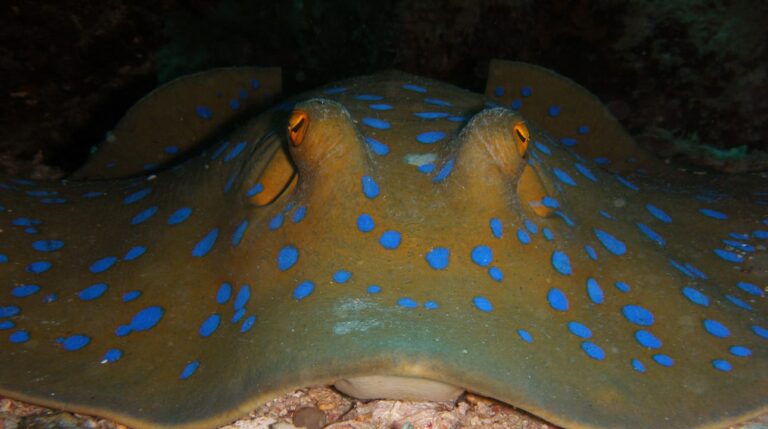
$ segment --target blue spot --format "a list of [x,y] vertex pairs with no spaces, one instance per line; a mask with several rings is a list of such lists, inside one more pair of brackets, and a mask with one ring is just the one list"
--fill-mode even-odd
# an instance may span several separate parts
[[362,123],[368,126],[376,129],[385,130],[391,128],[390,123],[384,120],[368,117],[362,119]]
[[663,237],[662,237],[648,226],[642,223],[637,223],[637,227],[641,230],[641,232],[654,242],[661,247],[665,246],[665,241]]
[[425,103],[442,107],[450,107],[452,104],[449,102],[445,101],[441,99],[433,98],[425,98],[424,101]]
[[523,103],[524,102],[520,99],[513,99],[510,104],[510,108],[514,110],[518,110],[522,107]]
[[548,241],[552,241],[554,238],[554,234],[549,228],[545,227],[546,228],[543,228],[542,232],[544,236]]
[[752,246],[748,244],[733,240],[724,239],[723,241],[726,245],[739,250],[750,253],[755,251],[755,247]]
[[661,347],[662,343],[657,337],[650,332],[646,330],[637,330],[634,336],[637,342],[644,347],[651,349],[657,349]]
[[671,217],[665,212],[661,209],[651,204],[646,204],[646,208],[650,214],[654,216],[657,219],[665,223],[671,223],[672,221]]
[[721,323],[717,321],[710,319],[705,319],[703,322],[703,326],[707,332],[716,337],[722,338],[726,338],[730,336],[730,332],[728,328]]
[[254,325],[256,320],[256,316],[255,315],[251,315],[245,320],[241,326],[240,331],[242,333],[248,332]]
[[362,186],[362,190],[365,196],[370,199],[374,199],[380,194],[380,190],[378,185],[372,177],[367,175],[363,175],[361,180]]
[[152,206],[140,212],[132,218],[131,223],[132,225],[136,225],[144,222],[153,216],[158,210],[158,206]]
[[449,262],[450,253],[449,249],[441,247],[431,249],[425,256],[425,259],[432,268],[436,270],[443,270],[448,266]]
[[360,214],[357,219],[357,227],[360,232],[366,233],[371,231],[375,228],[375,223],[373,219],[370,215],[366,214]]
[[732,346],[729,350],[732,355],[739,357],[747,357],[752,355],[752,351],[748,348],[743,346]]
[[10,342],[20,344],[18,343],[23,343],[29,340],[30,336],[28,332],[24,330],[19,330],[14,332],[9,336],[9,338]]
[[600,348],[597,344],[590,342],[585,341],[581,343],[581,347],[584,352],[591,358],[598,360],[605,360],[605,353],[602,348]]
[[132,291],[130,291],[125,293],[121,299],[125,302],[130,302],[140,297],[141,293],[140,291],[136,290]]
[[141,310],[133,317],[130,323],[130,330],[139,332],[148,330],[154,328],[160,321],[164,314],[163,308],[158,306],[152,306]]
[[592,333],[590,329],[586,326],[578,322],[574,321],[570,321],[568,324],[568,328],[571,333],[576,336],[582,338],[587,339],[592,337]]
[[432,300],[431,300],[424,302],[424,308],[428,310],[433,310],[439,308],[439,307],[438,303]]
[[491,218],[489,224],[492,233],[495,238],[502,238],[503,234],[503,226],[501,221],[497,218]]
[[241,242],[248,227],[249,223],[247,220],[243,220],[238,226],[232,234],[231,243],[233,247],[237,247]]
[[224,158],[224,162],[227,162],[232,160],[238,156],[243,150],[246,146],[247,142],[243,141],[234,146],[226,155]]
[[540,142],[536,141],[534,143],[537,149],[543,153],[547,155],[551,155],[551,151],[548,146],[547,146]]
[[607,250],[615,255],[619,256],[625,254],[627,250],[626,246],[623,242],[619,240],[614,236],[602,230],[595,228],[594,231],[597,237],[603,245]]
[[224,142],[219,146],[218,146],[211,156],[211,160],[216,160],[226,149],[229,146],[229,142]]
[[697,290],[691,287],[684,287],[682,290],[683,295],[687,298],[694,303],[705,307],[709,306],[710,301],[708,297],[704,294]]
[[517,333],[522,340],[528,343],[532,343],[533,342],[533,338],[531,334],[527,331],[522,329],[517,329]]
[[768,239],[768,231],[760,230],[755,230],[752,234],[755,239],[759,239],[763,240]]
[[13,306],[4,306],[0,307],[0,318],[6,318],[15,316],[21,313],[21,309],[19,307],[15,306],[11,305]]
[[213,115],[213,114],[212,110],[208,107],[203,105],[200,105],[196,106],[196,115],[203,119],[208,120],[212,119]]
[[32,243],[32,247],[36,250],[43,252],[51,252],[56,251],[60,249],[64,246],[64,242],[59,240],[39,240]]
[[381,287],[377,285],[369,285],[367,288],[367,292],[370,294],[377,294],[381,292]]
[[535,234],[538,232],[538,228],[536,224],[530,220],[526,219],[524,222],[525,227],[530,233]]
[[407,297],[403,297],[403,298],[398,299],[397,303],[400,307],[407,308],[418,308],[419,304],[414,300],[411,298]]
[[289,245],[280,249],[277,258],[277,263],[279,271],[285,271],[293,267],[298,260],[299,252],[297,248],[291,245]]
[[[764,339],[768,339],[768,329],[764,328],[761,326],[757,325],[753,325],[751,328],[754,333]],[[1,308],[0,310],[0,314],[2,314]]]
[[496,86],[494,90],[494,95],[497,97],[502,97],[504,94],[504,88],[500,86]]
[[580,134],[587,134],[589,131],[589,127],[586,125],[581,125],[580,127],[579,125],[577,132]]
[[727,215],[721,212],[706,208],[702,208],[698,210],[702,214],[709,217],[721,220],[726,219],[729,217]]
[[598,304],[602,304],[604,301],[604,294],[602,289],[596,280],[592,278],[588,278],[586,283],[587,285],[587,292],[590,299],[593,303]]
[[52,263],[47,261],[37,261],[29,264],[25,269],[29,272],[35,274],[43,273],[47,271],[52,267]]
[[246,194],[249,198],[259,194],[264,191],[264,187],[262,183],[258,183],[248,190]]
[[547,300],[551,308],[558,311],[567,311],[569,307],[568,299],[565,294],[559,289],[555,288],[551,288],[547,294]]
[[81,349],[90,343],[91,340],[90,337],[83,335],[79,335],[75,334],[77,335],[72,335],[66,338],[62,339],[61,343],[66,351],[76,351]]
[[139,201],[147,196],[152,192],[152,188],[148,187],[129,195],[123,200],[123,204],[132,204]]
[[387,155],[390,151],[389,146],[371,137],[365,136],[365,140],[368,145],[375,154],[381,156]]
[[294,290],[293,294],[293,298],[298,301],[304,299],[312,293],[314,289],[314,283],[310,281],[304,281],[297,286]]
[[179,148],[176,146],[167,146],[162,150],[167,154],[172,155],[177,153],[179,152]]
[[739,254],[721,249],[713,249],[714,253],[721,258],[726,261],[735,263],[739,263],[743,262],[743,256]]
[[576,145],[577,144],[577,140],[573,138],[569,137],[564,137],[560,139],[560,143],[564,146],[568,147],[572,147]]
[[107,291],[108,287],[107,283],[96,283],[78,292],[78,296],[81,300],[88,301],[96,299],[100,297]]
[[524,97],[529,97],[531,96],[533,92],[531,87],[527,86],[523,86],[520,90],[520,94]]
[[434,171],[435,165],[432,163],[426,163],[428,164],[423,164],[417,167],[418,171],[425,174],[430,174]]
[[634,191],[638,191],[639,189],[637,186],[630,182],[628,180],[617,174],[613,175],[619,183],[628,188]]
[[622,308],[622,312],[624,316],[629,322],[642,326],[651,326],[654,322],[654,317],[652,313],[648,310],[638,305],[627,305]]
[[355,99],[363,101],[378,101],[383,99],[384,97],[379,95],[367,94],[361,94],[356,96],[355,95]]
[[590,259],[594,261],[597,261],[597,252],[594,250],[596,249],[588,244],[584,246],[584,252],[586,252]]
[[232,289],[230,284],[224,281],[220,286],[217,292],[216,300],[218,304],[225,304],[230,298]]
[[111,257],[106,257],[96,261],[90,266],[89,270],[93,273],[100,273],[105,271],[112,267],[118,260],[118,258],[113,256],[109,256]]
[[392,250],[398,248],[401,242],[401,236],[399,232],[391,230],[384,232],[381,236],[379,241],[382,246],[386,249]]
[[450,174],[454,166],[455,160],[453,157],[444,163],[437,174],[433,179],[433,183],[438,183],[444,181]]
[[135,246],[128,251],[123,258],[124,261],[131,261],[136,259],[145,253],[147,249],[145,247],[141,246]]
[[725,297],[733,304],[743,309],[750,311],[752,310],[752,307],[748,304],[742,300],[732,295],[726,293]]
[[728,361],[721,359],[713,359],[712,362],[713,367],[721,371],[728,372],[732,370],[732,366]]
[[541,204],[545,207],[549,208],[556,209],[560,206],[557,200],[551,197],[547,196],[546,196],[541,199]]
[[199,329],[199,334],[203,337],[208,337],[214,333],[220,324],[221,318],[220,314],[214,313],[202,323]]
[[493,307],[491,303],[486,297],[480,296],[475,296],[473,299],[473,303],[477,309],[478,309],[484,312],[489,312],[493,311]]
[[529,244],[531,240],[529,234],[523,229],[518,229],[516,234],[518,239],[521,243],[525,245]]
[[199,361],[193,361],[191,362],[185,366],[180,375],[180,379],[185,380],[192,376],[196,371],[200,365]]
[[503,280],[503,274],[502,270],[497,267],[494,266],[489,268],[488,273],[491,278],[496,281],[499,282]]
[[193,257],[202,257],[206,255],[211,250],[214,245],[216,241],[218,236],[219,230],[218,228],[214,228],[202,239],[194,246],[192,253]]
[[559,106],[555,105],[551,105],[550,107],[549,105],[547,112],[550,117],[556,117],[561,113],[561,109]]
[[180,223],[186,220],[192,213],[192,209],[188,207],[184,207],[175,211],[168,219],[167,223],[170,225],[175,225]]
[[242,285],[237,294],[234,302],[232,307],[236,310],[242,310],[248,302],[250,298],[250,288],[248,284]]
[[381,111],[385,111],[393,109],[393,106],[392,106],[388,104],[372,104],[368,106],[368,107],[373,110]]
[[344,270],[338,270],[333,274],[332,278],[334,282],[342,284],[345,283],[351,278],[352,274],[351,272]]
[[572,275],[572,270],[570,260],[565,252],[558,250],[554,250],[551,257],[551,262],[553,266],[560,274],[565,275]]
[[324,90],[324,93],[328,95],[332,95],[342,93],[346,91],[346,88],[342,87],[332,87],[334,88],[329,88]]
[[404,89],[420,93],[426,93],[427,89],[421,86],[420,86],[413,84],[405,84],[401,87]]
[[746,282],[738,282],[737,287],[746,292],[752,295],[761,297],[765,295],[761,288],[754,284]]
[[625,293],[629,292],[631,288],[630,287],[627,283],[621,281],[617,281],[614,285],[618,290],[624,293]]
[[22,298],[27,297],[36,293],[40,290],[40,286],[36,285],[28,284],[17,286],[11,290],[11,296],[18,298]]
[[474,247],[471,253],[471,258],[473,262],[482,267],[485,267],[489,265],[493,262],[493,252],[491,248],[487,246],[483,245],[479,245]]
[[643,373],[646,371],[645,365],[640,361],[634,358],[631,360],[631,364],[634,370],[638,372]]
[[651,358],[658,364],[667,367],[671,367],[674,363],[674,361],[670,356],[662,354],[656,354]]
[[562,182],[571,186],[577,186],[576,182],[570,177],[567,173],[560,169],[555,167],[553,171],[556,177]]
[[3,320],[5,321],[0,321],[0,330],[7,330],[11,329],[15,327],[15,323],[13,321],[9,320]]
[[120,349],[109,349],[105,354],[102,359],[104,361],[110,363],[112,363],[117,361],[122,357],[123,353]]
[[427,131],[429,132],[424,132],[416,136],[416,140],[423,144],[433,144],[443,139],[447,135],[441,131]]
[[425,119],[435,119],[444,118],[449,116],[449,114],[444,112],[418,112],[414,113],[414,115],[420,118]]
[[268,226],[270,230],[274,230],[278,229],[283,225],[284,219],[284,215],[283,213],[279,213],[273,217],[269,222]]

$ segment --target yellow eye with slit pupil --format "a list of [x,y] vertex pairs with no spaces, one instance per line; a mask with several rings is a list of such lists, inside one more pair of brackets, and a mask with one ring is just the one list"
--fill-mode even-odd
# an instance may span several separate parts
[[513,128],[515,141],[519,154],[522,158],[527,152],[527,148],[530,137],[529,131],[524,123],[516,123]]
[[301,145],[307,130],[309,122],[309,118],[306,112],[299,110],[295,110],[292,114],[288,122],[288,133],[291,143],[295,146]]

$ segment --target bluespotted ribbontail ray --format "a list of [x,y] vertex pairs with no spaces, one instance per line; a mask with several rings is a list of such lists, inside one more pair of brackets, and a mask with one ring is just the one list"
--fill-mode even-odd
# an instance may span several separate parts
[[184,78],[150,95],[129,112],[97,154],[69,180],[49,183],[9,178],[0,188],[0,275],[5,287],[0,302],[0,393],[27,401],[110,417],[133,426],[211,427],[234,419],[277,394],[302,386],[379,375],[431,380],[498,398],[566,427],[718,427],[767,411],[768,359],[765,285],[768,278],[768,188],[762,176],[692,175],[655,160],[638,147],[594,97],[576,84],[543,69],[517,63],[493,62],[486,97],[431,80],[394,72],[349,80],[264,110],[280,92],[277,69],[225,69]]

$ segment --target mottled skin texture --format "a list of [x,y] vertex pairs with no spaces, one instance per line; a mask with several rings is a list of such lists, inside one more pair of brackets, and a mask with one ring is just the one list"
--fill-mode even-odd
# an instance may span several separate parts
[[[354,80],[298,98],[294,111],[307,115],[301,140],[292,142],[285,133],[292,106],[283,104],[258,116],[236,118],[228,113],[225,102],[250,84],[249,72],[266,82],[248,98],[257,109],[280,91],[274,70],[224,70],[194,77],[153,94],[134,109],[133,126],[119,125],[112,140],[74,177],[104,179],[46,183],[7,182],[0,192],[0,241],[3,321],[12,321],[0,341],[0,393],[29,401],[108,416],[133,426],[211,427],[234,419],[282,391],[351,376],[378,374],[420,377],[452,384],[508,402],[565,427],[718,427],[766,411],[768,360],[765,284],[768,278],[766,184],[760,177],[697,176],[673,170],[643,153],[591,95],[573,83],[544,70],[515,63],[492,64],[487,98],[441,83],[393,72]],[[158,123],[151,118],[178,105],[175,94],[196,88],[199,80],[228,82],[220,97],[209,86],[181,104],[178,113]],[[115,334],[144,308],[162,308],[162,317],[125,335]],[[730,263],[715,254],[732,232],[752,251],[729,249],[742,259]],[[178,130],[189,130],[197,120],[208,125],[179,139],[179,154],[157,155]],[[412,154],[433,154],[435,169],[429,174],[404,161]],[[534,89],[518,111],[484,107],[493,100],[508,107],[526,85]],[[449,248],[448,267],[435,270],[425,257],[434,248]],[[78,292],[99,281],[109,285],[103,294],[86,302]],[[642,346],[633,336],[642,328],[662,342],[659,349]],[[39,239],[62,240],[62,249],[45,252],[32,246]],[[187,220],[169,226],[168,217],[182,207],[193,208]],[[39,190],[55,190],[65,202],[41,204]],[[101,272],[88,271],[94,262],[112,255],[119,260]],[[622,242],[611,252],[597,239],[600,230]],[[572,320],[589,327],[591,338],[582,338],[568,331]],[[398,231],[400,240],[394,249],[379,243],[386,231]],[[638,230],[639,221],[665,238],[662,246]],[[141,168],[146,163],[176,165],[146,177]],[[29,264],[41,260],[54,263],[45,273],[29,273]],[[428,144],[418,142],[420,133],[439,131],[446,136]],[[472,260],[478,245],[493,250],[487,267],[481,258]],[[674,268],[669,261],[696,266],[707,278]],[[376,224],[371,231],[357,226],[360,214],[369,214]],[[196,105],[207,105],[214,116],[202,120],[193,114]],[[105,352],[113,347],[124,351],[119,361],[104,362]],[[528,230],[529,244],[516,237],[527,219],[537,226]],[[668,224],[650,214],[649,202],[673,219]],[[56,342],[72,335],[88,336],[88,343],[74,351],[76,340]],[[570,268],[554,268],[557,252],[567,255]],[[728,351],[734,344],[748,348],[751,354],[741,358]],[[186,365],[194,361],[200,365],[187,379],[179,377]],[[590,161],[603,155],[614,161],[606,170]],[[223,137],[230,143],[200,152],[205,144]],[[586,291],[590,277],[600,285],[601,297]],[[448,112],[447,117],[425,119],[416,112]],[[30,226],[12,224],[20,216],[42,221]],[[723,212],[727,220],[705,216],[700,208]],[[674,359],[670,367],[652,360],[659,353]],[[216,295],[224,281],[232,284],[231,296]],[[698,305],[681,292],[687,287],[698,291]],[[543,195],[556,199],[558,208],[540,206]],[[138,258],[124,257],[137,245],[146,249]],[[141,297],[125,303],[124,293],[141,290]],[[157,211],[136,223],[136,215],[156,206]],[[545,113],[553,103],[562,107],[556,118]],[[728,329],[712,328],[705,330],[705,320],[714,320]],[[233,304],[246,283],[250,297]],[[716,359],[727,360],[729,371],[714,368]],[[521,125],[530,131],[530,140],[514,132]],[[576,137],[577,145],[557,143],[561,137]],[[220,314],[218,330],[204,321]],[[347,281],[333,275],[341,269],[352,274]],[[631,359],[642,361],[644,373],[633,369]],[[493,279],[489,267],[500,269],[503,279]],[[625,281],[631,289],[622,293],[614,284]],[[102,197],[82,198],[90,191],[106,192]],[[585,244],[595,248],[596,261],[587,255]],[[389,146],[387,154],[366,136]],[[235,307],[246,310],[234,325]],[[248,329],[242,325],[253,314],[256,323]],[[524,341],[517,330],[528,332],[533,342]],[[369,176],[379,191],[363,186]],[[259,182],[265,185],[261,193],[250,192]],[[630,312],[636,305],[653,315]]]

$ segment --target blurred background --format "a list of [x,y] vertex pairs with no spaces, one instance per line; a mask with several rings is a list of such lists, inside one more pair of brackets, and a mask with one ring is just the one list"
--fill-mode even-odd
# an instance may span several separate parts
[[286,96],[347,77],[393,68],[442,80],[482,93],[489,60],[495,57],[541,64],[575,80],[596,94],[639,141],[662,157],[704,168],[735,172],[766,170],[768,160],[768,2],[681,0],[471,0],[250,0],[99,0],[4,0],[0,10],[0,172],[26,177],[57,178],[76,169],[129,107],[154,88],[181,75],[218,66],[247,65],[282,66]]

